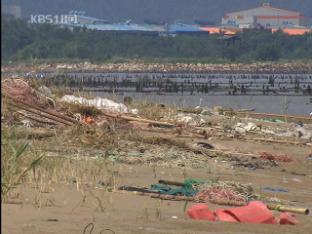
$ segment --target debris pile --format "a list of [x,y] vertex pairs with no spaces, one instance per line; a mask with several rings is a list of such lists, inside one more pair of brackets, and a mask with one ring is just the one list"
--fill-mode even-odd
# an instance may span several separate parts
[[238,201],[242,201],[246,202],[252,200],[259,199],[259,195],[255,194],[255,193],[251,185],[247,184],[242,184],[237,182],[231,181],[208,181],[198,187],[199,191],[200,192],[196,194],[195,199],[201,201],[207,202],[211,200],[225,200]]
[[18,101],[22,101],[31,104],[36,105],[43,108],[48,108],[50,105],[49,98],[29,86],[24,80],[20,79],[6,79],[1,82],[2,86],[1,88],[2,94],[6,97],[14,97],[14,99]]
[[125,105],[121,103],[117,103],[111,100],[104,98],[97,97],[93,99],[87,99],[83,97],[78,97],[71,95],[66,95],[61,98],[61,101],[69,103],[76,103],[88,106],[92,106],[105,111],[120,113],[128,113],[128,109]]
[[260,157],[261,159],[273,161],[278,162],[293,162],[293,159],[292,159],[286,155],[276,155],[276,156],[270,153],[264,152],[263,151],[260,155]]

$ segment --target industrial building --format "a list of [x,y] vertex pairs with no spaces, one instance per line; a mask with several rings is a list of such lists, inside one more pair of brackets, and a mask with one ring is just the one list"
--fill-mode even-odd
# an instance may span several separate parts
[[263,3],[261,6],[254,8],[246,10],[228,13],[223,16],[222,21],[222,26],[228,26],[240,28],[265,28],[269,29],[274,28],[299,27],[305,25],[305,17],[299,12],[281,9],[273,7],[268,3]]

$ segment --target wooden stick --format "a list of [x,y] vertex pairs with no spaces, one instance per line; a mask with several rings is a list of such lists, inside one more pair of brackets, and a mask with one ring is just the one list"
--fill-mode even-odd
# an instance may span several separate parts
[[128,116],[124,115],[117,114],[113,114],[105,112],[103,112],[103,114],[109,117],[114,118],[118,118],[123,119],[128,121],[132,121],[141,122],[152,124],[164,126],[174,128],[175,126],[175,125],[165,122],[154,121],[152,120],[145,119],[133,117]]
[[292,141],[280,140],[269,139],[263,138],[253,138],[254,141],[259,141],[273,143],[289,144],[298,145],[306,145],[307,142]]
[[194,197],[180,196],[173,195],[157,194],[151,194],[150,197],[153,198],[157,198],[162,200],[166,200],[183,201],[195,201]]

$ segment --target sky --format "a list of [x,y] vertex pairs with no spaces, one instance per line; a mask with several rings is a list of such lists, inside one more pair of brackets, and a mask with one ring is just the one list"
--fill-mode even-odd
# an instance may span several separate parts
[[[31,14],[66,14],[71,10],[81,10],[85,11],[87,15],[113,21],[132,19],[132,21],[140,23],[147,19],[157,21],[173,22],[177,20],[189,23],[195,20],[200,20],[211,21],[219,24],[222,16],[227,12],[251,8],[259,5],[265,1],[258,0],[2,0],[0,4],[17,4],[21,6],[23,18],[29,18]],[[291,10],[300,11],[310,18],[312,18],[312,0],[270,0],[269,2],[274,6]]]

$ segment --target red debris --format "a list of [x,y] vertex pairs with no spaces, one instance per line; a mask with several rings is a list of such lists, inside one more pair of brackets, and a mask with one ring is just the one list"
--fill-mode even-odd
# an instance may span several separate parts
[[281,162],[292,162],[295,161],[286,155],[274,155],[270,153],[264,152],[262,152],[260,156],[260,159],[268,160],[272,161]]
[[95,123],[94,119],[92,117],[88,116],[84,118],[83,121],[83,122],[87,124],[91,124]]
[[49,107],[49,105],[46,98],[28,85],[28,83],[21,79],[6,79],[1,82],[1,90],[4,95],[8,95],[19,101],[19,100],[29,104],[35,105],[39,107],[45,108]]
[[187,210],[188,216],[193,219],[206,220],[212,221],[235,222],[243,223],[266,224],[285,224],[294,225],[298,223],[297,219],[292,215],[288,213],[282,213],[279,218],[274,217],[273,213],[269,210],[265,204],[260,201],[254,201],[249,203],[249,204],[245,206],[232,208],[228,209],[219,209],[215,211],[211,211],[206,204],[198,204],[193,206]]

